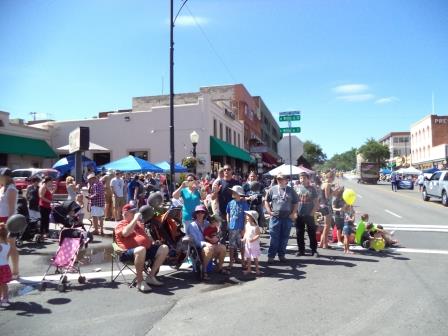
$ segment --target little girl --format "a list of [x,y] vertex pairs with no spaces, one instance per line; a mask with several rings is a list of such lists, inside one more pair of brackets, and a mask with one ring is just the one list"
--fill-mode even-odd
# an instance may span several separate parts
[[259,268],[258,258],[261,254],[260,249],[260,229],[257,223],[258,219],[258,212],[251,210],[245,211],[246,217],[246,221],[242,240],[245,246],[246,269],[243,273],[247,275],[251,273],[251,260],[253,259],[255,264],[257,277],[261,275]]
[[5,223],[0,223],[0,307],[8,307],[10,304],[8,298],[8,284],[12,278],[12,274],[8,262],[9,254],[10,250],[10,246],[7,241],[7,231]]
[[354,223],[355,221],[355,215],[354,211],[353,206],[346,204],[345,204],[343,208],[344,212],[344,225],[342,231],[344,238],[344,253],[349,254],[353,254],[353,252],[349,250],[351,236],[355,233]]

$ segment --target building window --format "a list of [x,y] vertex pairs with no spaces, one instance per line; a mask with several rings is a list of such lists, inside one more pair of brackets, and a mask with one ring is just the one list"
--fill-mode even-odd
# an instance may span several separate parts
[[217,137],[217,121],[215,118],[213,121],[213,133],[214,137]]
[[222,141],[223,139],[223,126],[221,122],[220,121],[219,127],[220,133],[219,137]]
[[93,156],[93,162],[94,160],[97,166],[98,166],[106,164],[110,162],[110,153],[94,153]]
[[149,160],[148,151],[129,151],[129,155],[131,155],[139,158],[145,160]]
[[236,131],[234,131],[233,134],[233,143],[235,146],[237,142],[236,139]]
[[240,138],[240,134],[238,134],[238,147],[241,147]]

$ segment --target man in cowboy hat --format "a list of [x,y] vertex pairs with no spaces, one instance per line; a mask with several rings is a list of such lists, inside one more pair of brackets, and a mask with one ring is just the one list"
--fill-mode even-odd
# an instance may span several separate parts
[[286,249],[293,221],[295,220],[298,204],[298,197],[293,188],[287,185],[287,179],[281,174],[276,175],[277,184],[270,188],[267,194],[265,202],[265,206],[267,213],[271,216],[269,226],[270,240],[270,244],[268,252],[268,262],[272,263],[277,254],[281,262],[285,262]]

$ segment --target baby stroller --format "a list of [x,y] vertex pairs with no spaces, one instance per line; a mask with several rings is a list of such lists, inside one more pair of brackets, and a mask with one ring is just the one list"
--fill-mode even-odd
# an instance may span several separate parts
[[67,288],[68,280],[67,273],[79,273],[78,282],[83,285],[86,281],[86,278],[81,275],[79,263],[77,259],[79,253],[82,247],[86,247],[89,240],[87,236],[87,232],[76,228],[66,228],[61,230],[59,241],[59,247],[55,255],[51,260],[50,264],[42,279],[40,290],[45,290],[47,286],[45,279],[51,267],[54,266],[55,270],[54,274],[61,274],[57,287],[60,292],[64,292]]
[[40,231],[40,218],[30,218],[28,206],[28,203],[25,197],[19,195],[17,202],[17,213],[23,215],[26,219],[28,224],[23,231],[18,234],[16,238],[15,245],[19,248],[23,246],[23,241],[32,241],[34,238],[36,242],[41,242],[41,237],[39,233]]
[[65,201],[60,204],[56,205],[53,209],[52,214],[54,223],[62,224],[66,228],[71,228],[82,227],[84,230],[83,223],[79,221],[78,212],[82,209],[76,202],[72,201]]

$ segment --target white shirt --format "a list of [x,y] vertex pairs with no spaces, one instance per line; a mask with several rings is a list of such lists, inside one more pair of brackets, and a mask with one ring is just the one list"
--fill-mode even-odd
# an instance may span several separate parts
[[8,265],[8,255],[10,248],[10,244],[0,243],[0,266]]
[[111,180],[110,185],[115,196],[116,195],[118,197],[124,197],[124,182],[122,178],[119,178],[115,177]]
[[15,188],[14,184],[9,184],[5,191],[5,187],[1,187],[0,192],[0,217],[9,217],[10,213],[9,212],[9,206],[7,197],[8,193],[12,191],[12,190],[16,190],[16,197],[14,213],[16,212],[17,206],[18,193],[16,188]]

